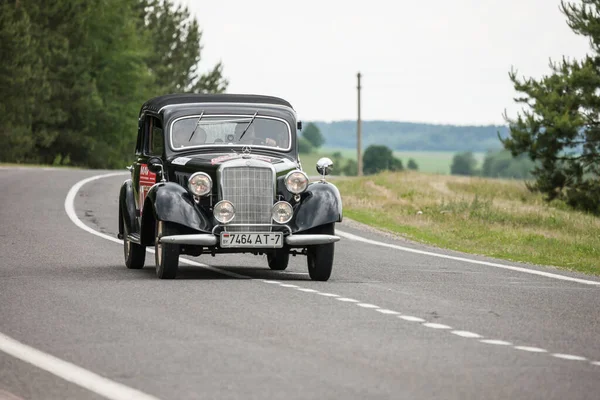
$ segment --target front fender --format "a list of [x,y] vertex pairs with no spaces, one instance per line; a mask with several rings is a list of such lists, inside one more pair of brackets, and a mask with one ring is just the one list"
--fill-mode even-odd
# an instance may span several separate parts
[[128,178],[122,185],[120,190],[119,199],[120,214],[121,219],[119,222],[119,233],[124,234],[125,230],[130,233],[139,233],[139,225],[138,221],[134,194],[132,180]]
[[293,224],[291,224],[292,232],[301,232],[319,226],[335,222],[342,222],[342,201],[340,193],[336,186],[328,182],[314,182],[309,185],[306,192],[302,194],[301,202],[295,206]]
[[157,183],[150,189],[147,195],[143,211],[142,219],[144,219],[146,212],[152,210],[154,219],[164,221],[172,222],[202,232],[210,232],[212,228],[212,219],[204,210],[197,206],[189,192],[179,184],[171,182]]

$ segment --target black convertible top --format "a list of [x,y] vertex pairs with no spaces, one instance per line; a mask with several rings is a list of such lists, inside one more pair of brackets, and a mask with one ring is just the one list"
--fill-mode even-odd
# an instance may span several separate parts
[[142,107],[142,110],[151,110],[157,112],[165,106],[178,104],[195,103],[259,103],[281,105],[293,108],[289,102],[280,98],[271,96],[244,94],[201,94],[183,93],[181,94],[169,94],[156,97],[145,102]]

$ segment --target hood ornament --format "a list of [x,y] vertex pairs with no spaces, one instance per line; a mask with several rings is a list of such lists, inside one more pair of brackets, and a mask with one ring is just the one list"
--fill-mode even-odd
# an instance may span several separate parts
[[243,146],[242,148],[243,158],[249,158],[250,154],[252,150],[253,149],[249,146]]

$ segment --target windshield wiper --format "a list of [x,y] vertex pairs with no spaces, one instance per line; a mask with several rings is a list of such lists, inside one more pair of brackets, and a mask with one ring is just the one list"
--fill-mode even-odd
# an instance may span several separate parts
[[190,142],[197,129],[202,118],[204,114],[204,110],[203,110],[197,121],[195,126],[188,140],[188,142]]
[[251,120],[246,127],[238,139],[238,143],[240,141],[248,129],[255,119],[257,115],[258,111],[256,111],[253,116]]

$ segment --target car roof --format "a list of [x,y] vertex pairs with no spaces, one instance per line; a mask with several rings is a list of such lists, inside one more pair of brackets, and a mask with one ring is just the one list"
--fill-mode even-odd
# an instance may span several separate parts
[[158,112],[165,106],[181,104],[206,103],[252,103],[269,104],[286,106],[293,109],[292,105],[287,101],[278,97],[261,95],[247,94],[203,94],[183,93],[181,94],[169,94],[156,97],[145,102],[142,107],[142,111],[147,110]]

